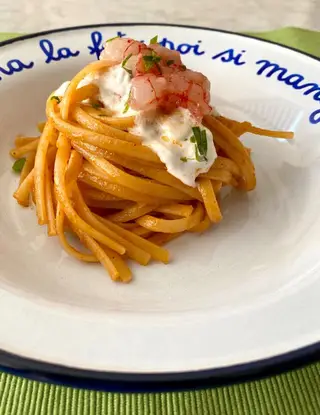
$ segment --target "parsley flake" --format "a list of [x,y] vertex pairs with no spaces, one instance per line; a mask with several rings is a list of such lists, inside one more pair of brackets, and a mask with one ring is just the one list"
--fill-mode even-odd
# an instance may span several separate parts
[[129,109],[130,108],[129,103],[131,95],[131,90],[130,90],[127,100],[125,104],[124,111],[123,109],[123,114],[125,114]]
[[195,153],[196,159],[198,162],[207,161],[207,157],[208,145],[207,141],[206,130],[205,129],[201,130],[200,129],[199,127],[192,127],[193,135],[190,139],[191,142],[195,144]]
[[21,172],[26,161],[25,157],[20,159],[16,160],[13,165],[12,168],[15,171],[13,172],[19,173]]
[[107,40],[106,41],[105,43],[108,43],[120,37],[118,36],[116,36]]
[[188,160],[188,158],[186,157],[180,157],[180,160],[183,162],[187,162]]
[[143,59],[145,71],[149,71],[155,65],[161,74],[161,69],[159,65],[160,60],[161,62],[161,57],[158,55],[153,51],[152,50],[151,55],[147,55],[143,56]]
[[121,65],[123,69],[124,69],[131,75],[132,75],[132,71],[125,67],[125,66],[130,58],[132,57],[132,53],[130,54],[123,60]]
[[95,109],[99,109],[103,108],[103,105],[97,102],[95,102],[90,105]]
[[58,96],[53,96],[52,95],[51,100],[56,100],[58,104],[62,101],[61,100]]
[[150,44],[157,44],[158,42],[158,35],[154,36],[150,41]]
[[172,66],[170,65],[174,64],[174,60],[167,60],[166,62],[167,66]]

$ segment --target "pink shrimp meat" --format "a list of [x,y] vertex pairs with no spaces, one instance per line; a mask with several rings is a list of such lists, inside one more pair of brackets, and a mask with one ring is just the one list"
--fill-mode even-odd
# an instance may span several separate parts
[[147,46],[143,43],[127,38],[116,38],[106,43],[99,59],[106,59],[116,63],[123,63],[126,69],[132,76],[132,84],[129,103],[134,110],[145,111],[159,109],[168,113],[180,107],[188,109],[199,122],[203,116],[210,113],[212,109],[210,105],[210,82],[203,74],[187,69],[182,63],[180,53],[157,44],[151,44]]

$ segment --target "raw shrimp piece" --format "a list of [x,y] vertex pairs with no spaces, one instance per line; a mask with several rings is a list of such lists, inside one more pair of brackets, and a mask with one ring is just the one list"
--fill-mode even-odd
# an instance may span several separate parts
[[130,54],[134,55],[138,55],[142,50],[148,47],[142,43],[129,38],[115,38],[115,39],[108,41],[104,44],[104,49],[100,55],[100,59],[105,60],[109,60],[115,63],[120,63]]
[[144,56],[151,56],[152,52],[152,50],[146,47],[146,48],[142,49],[140,53],[136,56],[132,56],[128,61],[126,65],[126,68],[130,69],[132,71],[132,75],[133,77],[146,74],[147,73],[153,73],[156,75],[160,75],[161,73],[161,69],[159,72],[158,65],[154,64],[150,69],[146,70],[146,68],[144,60]]
[[197,84],[193,84],[189,92],[189,99],[186,107],[194,116],[200,120],[205,115],[210,113],[212,109],[208,103],[206,101],[206,93],[203,88],[199,85]]
[[142,110],[146,111],[156,109],[161,101],[163,100],[166,92],[167,83],[164,77],[158,76],[154,74],[146,74],[144,75],[137,76],[132,79],[132,84],[130,98],[130,106],[135,110]]
[[[117,38],[105,43],[100,59],[106,59],[118,64],[124,63],[124,67],[130,74],[132,83],[130,97],[130,105],[132,109],[144,111],[153,110],[158,108],[168,113],[180,107],[188,109],[200,123],[203,116],[211,112],[211,108],[209,104],[210,98],[210,81],[201,73],[186,69],[181,60],[180,53],[157,44],[151,44],[147,46],[140,42],[127,38]],[[129,58],[124,62],[126,57]]]
[[163,76],[167,79],[169,79],[169,76],[175,72],[177,71],[177,65],[176,67],[173,65],[169,66],[165,66],[160,63],[160,65],[162,76]]
[[138,55],[134,55],[129,58],[125,64],[125,68],[130,71],[133,77],[136,76],[137,72],[137,68],[136,70],[139,61],[141,60],[141,54],[139,53]]
[[184,71],[177,71],[168,76],[168,95],[163,104],[165,111],[171,111],[175,107],[181,107],[189,109],[192,114],[199,120],[206,114],[210,113],[211,109],[209,102],[210,96],[209,92],[210,84],[207,78],[201,74],[190,70]]
[[210,83],[207,77],[205,77],[202,73],[190,70],[185,70],[181,75],[188,80],[200,85],[206,92],[210,91]]
[[[182,64],[180,53],[174,50],[171,50],[162,46],[158,44],[152,44],[148,46],[148,48],[153,50],[162,58],[163,62],[160,63],[167,66],[167,62],[169,62],[171,67],[172,64],[176,67],[181,66]],[[169,61],[173,61],[172,63]]]
[[159,64],[154,64],[149,68],[147,68],[144,59],[145,56],[152,56],[157,57],[157,56],[154,51],[146,47],[147,48],[143,48],[139,54],[131,56],[125,64],[126,69],[131,71],[133,77],[141,75],[148,73],[152,73],[156,75],[161,75],[162,71]]

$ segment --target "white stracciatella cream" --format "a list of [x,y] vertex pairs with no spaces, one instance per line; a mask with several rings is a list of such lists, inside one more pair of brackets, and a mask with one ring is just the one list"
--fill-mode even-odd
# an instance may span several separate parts
[[[136,115],[135,126],[129,131],[135,134],[141,136],[142,143],[153,150],[159,157],[162,162],[166,165],[168,172],[180,180],[187,185],[194,187],[196,186],[195,180],[199,174],[207,172],[212,165],[217,155],[213,142],[212,132],[202,125],[198,125],[189,110],[183,108],[179,108],[169,115],[154,113],[138,112],[131,109],[128,104],[131,87],[131,76],[121,65],[117,65],[94,77],[88,76],[79,84],[78,88],[92,83],[98,86],[99,90],[99,100],[118,117]],[[206,152],[205,157],[199,157],[199,149],[194,138],[194,126],[206,137]],[[70,82],[64,82],[52,95],[63,96]]]
[[[137,114],[137,112],[131,109],[128,105],[131,87],[131,77],[127,71],[120,65],[115,65],[104,72],[93,75],[87,75],[78,85],[77,89],[90,84],[95,84],[99,90],[99,100],[103,103],[105,107],[110,109],[116,117],[123,117]],[[69,81],[65,81],[56,91],[54,91],[52,95],[60,96],[64,95],[70,83]]]
[[70,83],[70,81],[66,81],[62,83],[59,88],[54,91],[51,95],[54,96],[59,96],[59,97],[64,95]]
[[120,64],[112,67],[94,80],[95,85],[97,85],[99,89],[99,99],[104,105],[106,107],[112,110],[115,116],[122,117],[136,114],[137,112],[130,109],[128,102],[129,101],[131,86],[131,76]]
[[205,158],[201,157],[199,162],[199,156],[196,151],[196,144],[192,138],[194,134],[192,129],[196,124],[190,112],[186,109],[178,108],[175,112],[169,115],[160,115],[149,118],[145,114],[141,113],[136,116],[136,126],[130,131],[135,134],[141,136],[143,144],[151,148],[159,157],[162,162],[166,165],[168,172],[186,184],[194,187],[196,177],[201,173],[207,172],[210,168],[217,156],[213,142],[213,138],[211,132],[202,125],[198,126],[201,131],[205,130],[207,143],[207,150]]

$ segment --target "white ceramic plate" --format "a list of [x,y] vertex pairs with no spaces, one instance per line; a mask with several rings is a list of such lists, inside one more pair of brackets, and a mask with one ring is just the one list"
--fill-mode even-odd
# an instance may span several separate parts
[[[301,349],[320,341],[319,315],[320,311],[320,179],[320,64],[318,60],[283,47],[235,34],[197,28],[160,25],[124,25],[115,25],[66,29],[28,36],[1,45],[0,66],[1,161],[0,166],[0,349],[24,358],[50,364],[105,373],[155,375],[206,371],[250,364]],[[207,234],[186,236],[170,244],[173,260],[168,266],[155,263],[147,267],[133,266],[134,280],[130,285],[113,284],[100,266],[80,264],[66,255],[55,238],[47,238],[44,229],[37,225],[34,210],[20,208],[11,196],[19,180],[11,169],[12,161],[7,155],[17,133],[35,134],[36,123],[44,119],[45,100],[50,92],[96,57],[97,44],[120,33],[141,40],[147,40],[156,35],[181,51],[186,65],[207,75],[212,83],[212,103],[222,113],[240,120],[249,120],[262,127],[295,130],[296,138],[293,142],[247,135],[244,142],[252,149],[257,172],[257,189],[248,195],[233,191],[222,200],[224,220]]]

